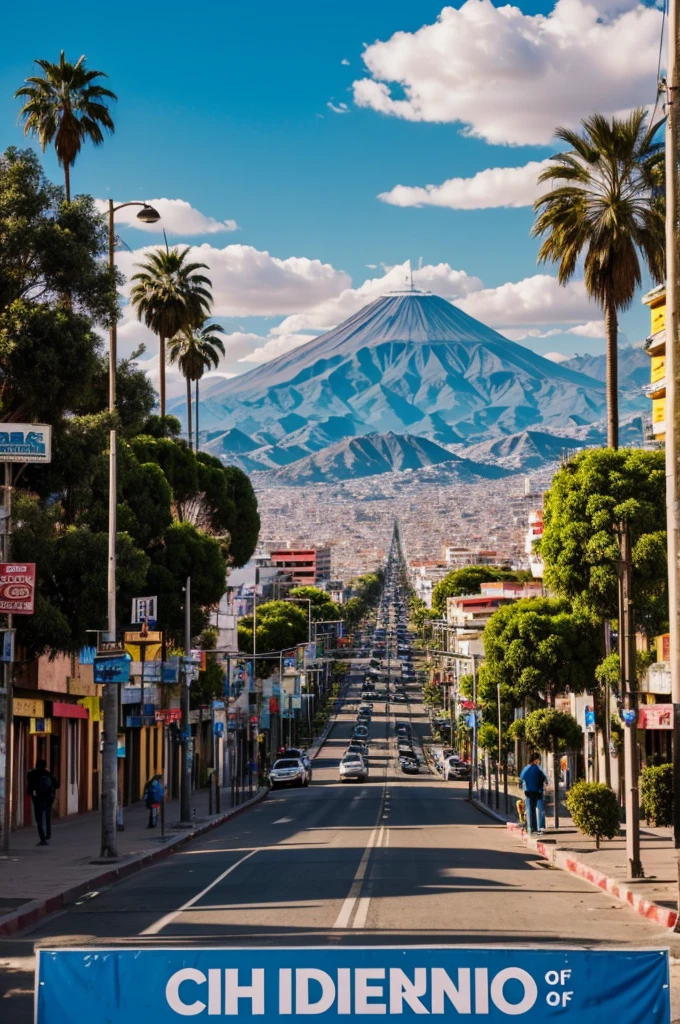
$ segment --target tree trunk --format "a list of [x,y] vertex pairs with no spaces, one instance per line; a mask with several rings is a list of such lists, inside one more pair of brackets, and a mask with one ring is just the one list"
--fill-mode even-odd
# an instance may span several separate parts
[[67,160],[64,164],[65,192],[66,201],[70,202],[71,198],[70,177],[70,166]]
[[187,415],[188,437],[188,441],[190,449],[192,448],[192,415],[191,392],[191,381],[188,375],[186,378]]
[[[161,419],[164,420],[166,411],[165,376],[165,338],[160,335],[159,356],[159,380],[160,402],[160,411]],[[165,433],[164,422],[162,425],[163,433]]]
[[195,386],[195,428],[196,450],[197,453],[200,447],[199,442],[199,379],[196,379]]
[[607,411],[607,445],[611,448],[618,448],[619,423],[618,408],[618,328],[617,311],[609,295],[605,298],[604,307],[606,343],[606,389]]
[[560,765],[560,760],[557,741],[553,740],[553,774],[554,796],[554,828],[559,829],[559,787]]

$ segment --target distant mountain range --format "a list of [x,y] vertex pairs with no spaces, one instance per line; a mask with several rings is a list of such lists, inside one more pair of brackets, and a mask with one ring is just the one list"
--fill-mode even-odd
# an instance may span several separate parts
[[[493,466],[515,472],[534,468],[559,458],[565,449],[600,442],[605,428],[604,356],[576,356],[559,364],[503,337],[440,297],[410,291],[386,295],[368,305],[331,331],[239,377],[207,379],[201,394],[201,423],[207,431],[203,449],[256,475],[262,482],[300,484],[440,466],[443,473],[484,474]],[[621,350],[621,414],[628,421],[647,406],[638,387],[648,376],[648,358],[641,349]],[[178,398],[168,408],[181,418],[185,410]],[[630,430],[641,437],[641,425]]]
[[447,471],[454,470],[457,478],[495,478],[505,475],[502,469],[486,464],[476,463],[449,451],[426,438],[390,432],[386,434],[372,434],[340,441],[272,472],[258,474],[258,482],[273,485],[299,485],[362,478],[385,473],[411,471],[446,464]]

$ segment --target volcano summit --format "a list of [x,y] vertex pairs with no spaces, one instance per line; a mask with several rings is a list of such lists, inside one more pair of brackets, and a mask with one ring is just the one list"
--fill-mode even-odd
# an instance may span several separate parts
[[[329,332],[236,378],[206,380],[202,393],[201,423],[208,435],[206,449],[228,459],[235,435],[249,450],[250,469],[260,464],[259,451],[266,454],[262,468],[287,465],[347,438],[391,433],[424,436],[441,444],[470,444],[531,429],[575,429],[602,419],[605,408],[605,390],[602,381],[545,358],[497,333],[441,297],[413,290],[388,294],[374,301]],[[170,410],[181,416],[184,408],[178,398]],[[626,408],[626,394],[622,394],[622,409]]]

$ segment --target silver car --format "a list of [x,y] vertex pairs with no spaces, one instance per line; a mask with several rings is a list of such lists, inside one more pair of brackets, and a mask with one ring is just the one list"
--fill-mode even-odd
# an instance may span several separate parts
[[347,754],[340,763],[339,768],[339,777],[341,782],[350,780],[361,781],[366,781],[368,774],[368,766],[362,757],[358,754]]
[[280,786],[288,785],[305,787],[309,785],[310,778],[310,774],[300,758],[282,758],[275,762],[269,773],[269,783],[272,790]]

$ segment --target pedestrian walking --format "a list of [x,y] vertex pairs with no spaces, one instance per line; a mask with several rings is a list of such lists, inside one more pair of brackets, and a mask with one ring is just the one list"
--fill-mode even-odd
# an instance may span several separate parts
[[144,792],[144,801],[145,805],[149,810],[149,818],[147,828],[153,828],[157,827],[159,809],[164,797],[164,790],[160,774],[155,774],[146,784]]
[[[544,787],[548,779],[540,766],[540,754],[536,753],[530,756],[528,764],[524,768],[520,776],[520,784],[524,792],[526,809],[527,833],[531,834],[543,830],[538,828],[537,813],[539,800],[543,803]],[[544,826],[544,814],[542,823]]]
[[39,836],[39,846],[47,846],[51,838],[51,810],[59,784],[47,767],[47,763],[43,758],[36,761],[36,766],[27,773],[27,793],[32,799],[34,814]]

